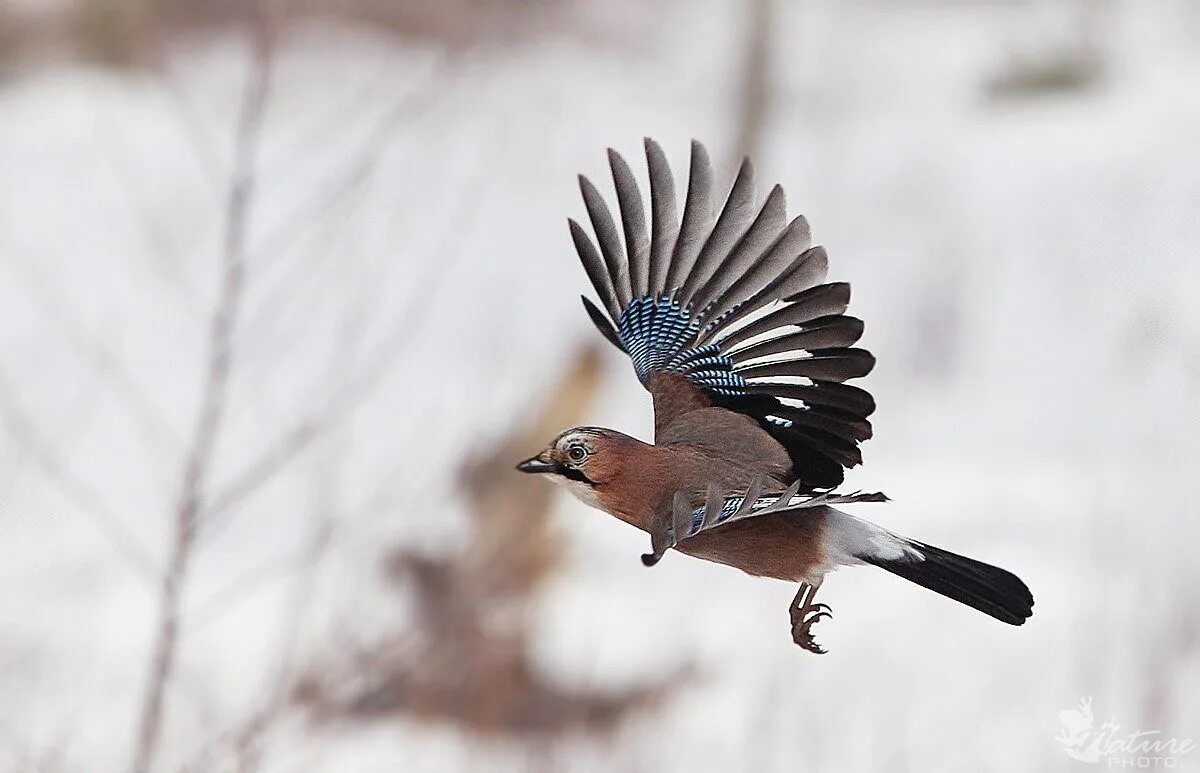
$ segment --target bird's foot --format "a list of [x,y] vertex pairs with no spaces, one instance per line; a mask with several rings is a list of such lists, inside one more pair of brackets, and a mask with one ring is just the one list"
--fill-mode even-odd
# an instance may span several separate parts
[[802,648],[815,654],[826,654],[826,650],[814,640],[811,629],[814,624],[824,617],[832,617],[832,609],[824,603],[813,603],[817,587],[803,582],[790,608],[793,638],[794,642]]

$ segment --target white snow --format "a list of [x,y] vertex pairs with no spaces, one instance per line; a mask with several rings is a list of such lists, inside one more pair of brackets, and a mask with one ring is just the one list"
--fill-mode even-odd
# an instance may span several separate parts
[[[986,87],[1014,58],[1055,45],[1073,23],[1066,3],[780,3],[775,102],[758,165],[764,185],[779,180],[831,255],[831,278],[849,280],[879,366],[866,382],[879,403],[873,438],[847,486],[887,492],[895,501],[854,510],[891,530],[1012,569],[1034,590],[1034,618],[1014,629],[871,568],[840,571],[820,591],[836,614],[814,630],[831,653],[814,658],[791,644],[786,610],[794,590],[671,553],[652,571],[639,564],[647,537],[562,495],[558,516],[570,537],[568,563],[541,603],[538,662],[565,683],[618,686],[697,660],[698,682],[610,742],[563,741],[551,764],[569,770],[1060,770],[1069,763],[1056,741],[1058,712],[1092,696],[1099,716],[1185,738],[1200,728],[1196,550],[1200,512],[1192,490],[1200,448],[1200,16],[1189,2],[1110,1],[1101,81],[1085,92],[991,101]],[[596,337],[576,297],[587,290],[563,221],[582,215],[574,174],[604,180],[607,145],[638,161],[643,134],[660,140],[682,178],[688,138],[703,138],[718,160],[730,160],[741,5],[717,1],[669,5],[616,40],[552,39],[447,65],[436,51],[400,50],[388,37],[315,25],[288,39],[273,77],[253,208],[245,308],[238,325],[228,416],[212,473],[218,490],[316,408],[360,386],[365,396],[338,427],[208,529],[185,597],[184,638],[160,766],[173,771],[252,711],[275,675],[290,610],[303,601],[300,660],[395,627],[407,617],[378,568],[385,549],[400,542],[431,549],[459,542],[467,525],[452,482],[463,456],[529,416],[575,344]],[[15,771],[60,748],[63,770],[110,771],[128,767],[156,600],[144,563],[164,560],[183,457],[197,413],[210,308],[217,294],[222,205],[246,50],[231,36],[180,48],[163,79],[61,65],[7,82],[0,91],[0,519],[0,761]],[[318,729],[287,723],[268,739],[264,771],[522,770],[536,753],[435,726],[397,722]],[[626,361],[608,348],[605,398],[585,421],[647,437],[650,407]],[[333,544],[315,574],[297,569],[324,519],[332,522]],[[388,112],[411,90],[410,110],[391,126]],[[37,464],[22,427],[32,427],[46,464]],[[360,156],[374,134],[386,137],[375,155]]]

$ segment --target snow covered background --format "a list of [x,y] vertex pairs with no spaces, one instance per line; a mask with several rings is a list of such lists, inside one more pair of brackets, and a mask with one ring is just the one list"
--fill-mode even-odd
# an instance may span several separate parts
[[[645,536],[563,498],[554,515],[568,541],[566,562],[538,603],[537,665],[563,683],[617,688],[694,661],[700,675],[665,704],[603,739],[564,738],[548,762],[518,741],[480,740],[452,726],[398,720],[316,727],[292,718],[271,731],[258,762],[263,771],[523,770],[539,759],[551,770],[1066,770],[1076,766],[1055,742],[1061,711],[1093,697],[1097,717],[1175,737],[1200,737],[1199,509],[1191,486],[1200,467],[1200,99],[1200,5],[1185,1],[1108,0],[1092,15],[1073,3],[777,3],[771,57],[772,99],[756,161],[763,187],[778,179],[831,254],[831,279],[848,280],[879,366],[864,384],[876,395],[875,435],[849,485],[886,491],[894,502],[855,510],[897,531],[1011,568],[1034,589],[1035,617],[1013,629],[874,570],[835,574],[821,590],[836,616],[815,629],[830,654],[814,658],[791,644],[786,615],[794,589],[672,554],[651,572],[640,566]],[[314,417],[337,417],[250,496],[235,498],[206,524],[183,601],[181,650],[156,770],[234,770],[219,744],[273,686],[282,658],[310,659],[341,641],[402,625],[407,613],[380,575],[384,549],[400,543],[435,551],[462,539],[465,522],[454,474],[466,454],[525,422],[579,343],[596,337],[576,297],[587,289],[563,220],[582,214],[574,174],[605,180],[604,148],[613,145],[639,166],[642,136],[659,139],[682,178],[689,138],[705,140],[729,179],[746,8],[733,0],[591,7],[575,24],[518,45],[453,54],[371,30],[314,21],[288,31],[275,51],[249,218],[244,307],[236,323],[227,413],[210,472],[217,493]],[[156,573],[167,557],[181,472],[199,409],[238,107],[250,60],[246,36],[227,32],[174,42],[158,71],[112,70],[53,57],[10,71],[0,85],[0,770],[128,770],[156,618]],[[607,348],[603,397],[585,421],[650,436],[649,402],[619,354]],[[1074,89],[1006,91],[1004,78],[1076,49],[1082,36],[1096,50],[1097,71]],[[316,568],[305,559],[321,534],[333,534]]]

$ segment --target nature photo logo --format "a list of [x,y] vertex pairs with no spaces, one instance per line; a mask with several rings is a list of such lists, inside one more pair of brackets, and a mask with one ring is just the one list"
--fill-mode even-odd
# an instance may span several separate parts
[[1146,769],[1187,768],[1185,757],[1196,748],[1195,740],[1188,738],[1164,737],[1159,729],[1136,729],[1126,733],[1113,717],[1096,727],[1091,698],[1082,698],[1078,707],[1061,711],[1059,717],[1062,726],[1055,738],[1069,757],[1082,763],[1101,764],[1115,768]]

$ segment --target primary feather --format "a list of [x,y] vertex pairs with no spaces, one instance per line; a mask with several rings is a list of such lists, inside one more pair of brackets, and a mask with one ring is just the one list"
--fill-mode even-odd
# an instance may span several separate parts
[[875,362],[869,351],[855,347],[863,332],[863,322],[845,315],[850,289],[846,283],[823,284],[829,264],[825,249],[812,246],[809,224],[802,216],[787,220],[785,192],[776,184],[760,204],[754,196],[754,165],[745,159],[719,213],[713,210],[713,171],[705,147],[693,141],[683,216],[678,221],[673,174],[659,144],[645,140],[650,196],[649,231],[642,195],[631,168],[616,150],[608,154],[621,221],[619,229],[599,190],[581,175],[580,187],[596,239],[594,243],[579,224],[571,220],[572,241],[609,319],[596,306],[586,303],[590,317],[605,337],[627,353],[641,382],[650,388],[655,373],[677,374],[699,389],[714,404],[748,415],[789,451],[796,472],[810,491],[840,484],[844,468],[862,461],[856,444],[869,437],[873,401],[867,392],[841,383],[868,375]]

